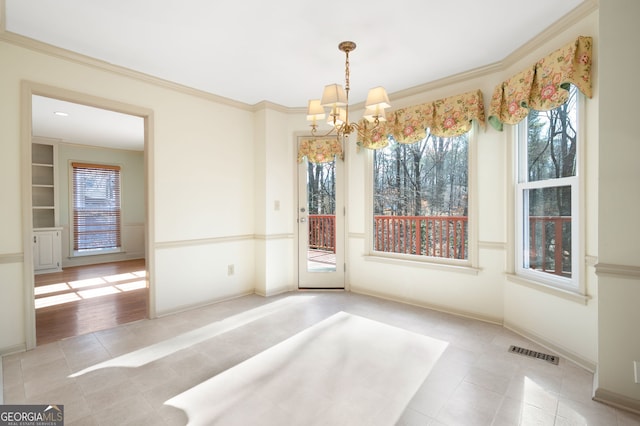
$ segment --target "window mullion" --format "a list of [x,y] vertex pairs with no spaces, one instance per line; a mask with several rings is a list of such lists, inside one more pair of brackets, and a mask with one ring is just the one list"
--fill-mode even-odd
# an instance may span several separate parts
[[527,182],[518,183],[518,187],[526,189],[530,189],[549,188],[567,186],[572,186],[578,182],[577,177],[573,176],[572,177],[560,178],[554,179],[542,180]]

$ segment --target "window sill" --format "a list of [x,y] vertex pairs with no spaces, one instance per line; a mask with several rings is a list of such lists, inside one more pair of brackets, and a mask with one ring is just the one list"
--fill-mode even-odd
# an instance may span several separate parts
[[585,305],[587,305],[588,301],[593,298],[591,296],[568,290],[557,287],[537,281],[530,280],[514,274],[506,274],[507,280],[514,283],[555,296],[563,298],[567,300]]
[[368,261],[391,264],[410,267],[417,267],[444,271],[477,275],[481,269],[465,265],[456,265],[423,260],[418,260],[369,254],[363,256],[365,261]]
[[75,250],[69,258],[74,258],[92,256],[106,255],[113,254],[124,253],[124,250],[121,248],[117,248],[113,249],[105,249],[91,250],[79,252]]

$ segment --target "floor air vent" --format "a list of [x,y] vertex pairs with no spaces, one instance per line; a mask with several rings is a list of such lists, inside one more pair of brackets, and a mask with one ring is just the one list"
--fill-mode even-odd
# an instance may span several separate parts
[[510,353],[520,354],[521,355],[538,359],[549,362],[557,366],[559,362],[559,357],[557,356],[547,354],[531,350],[516,346],[511,345],[509,349]]

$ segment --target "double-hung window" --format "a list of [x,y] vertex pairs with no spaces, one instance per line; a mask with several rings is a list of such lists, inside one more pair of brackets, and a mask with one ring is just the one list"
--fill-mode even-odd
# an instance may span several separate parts
[[526,119],[518,124],[516,201],[516,274],[527,279],[578,293],[581,292],[580,284],[580,180],[579,176],[581,149],[578,121],[579,103],[579,94],[575,87],[571,86],[568,99],[565,103],[549,111],[538,111],[531,109]]
[[79,163],[73,162],[72,167],[73,197],[73,251],[75,255],[98,254],[120,250],[121,246],[120,166]]

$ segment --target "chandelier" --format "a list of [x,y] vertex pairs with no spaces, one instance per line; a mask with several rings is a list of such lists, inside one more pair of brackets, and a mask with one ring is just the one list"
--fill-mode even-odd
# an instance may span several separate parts
[[[365,136],[366,128],[355,123],[349,121],[349,98],[350,84],[349,53],[357,47],[353,41],[343,41],[338,46],[339,50],[345,53],[345,86],[336,83],[325,86],[321,99],[315,99],[308,102],[307,120],[311,122],[311,134],[316,136],[319,120],[323,120],[326,116],[325,108],[330,109],[327,123],[333,126],[323,137],[336,133],[338,138],[346,137],[354,131],[358,131],[359,136]],[[385,121],[385,114],[384,109],[390,107],[389,101],[386,91],[383,87],[376,87],[369,90],[365,106],[364,118],[373,124],[374,129],[381,121]]]

